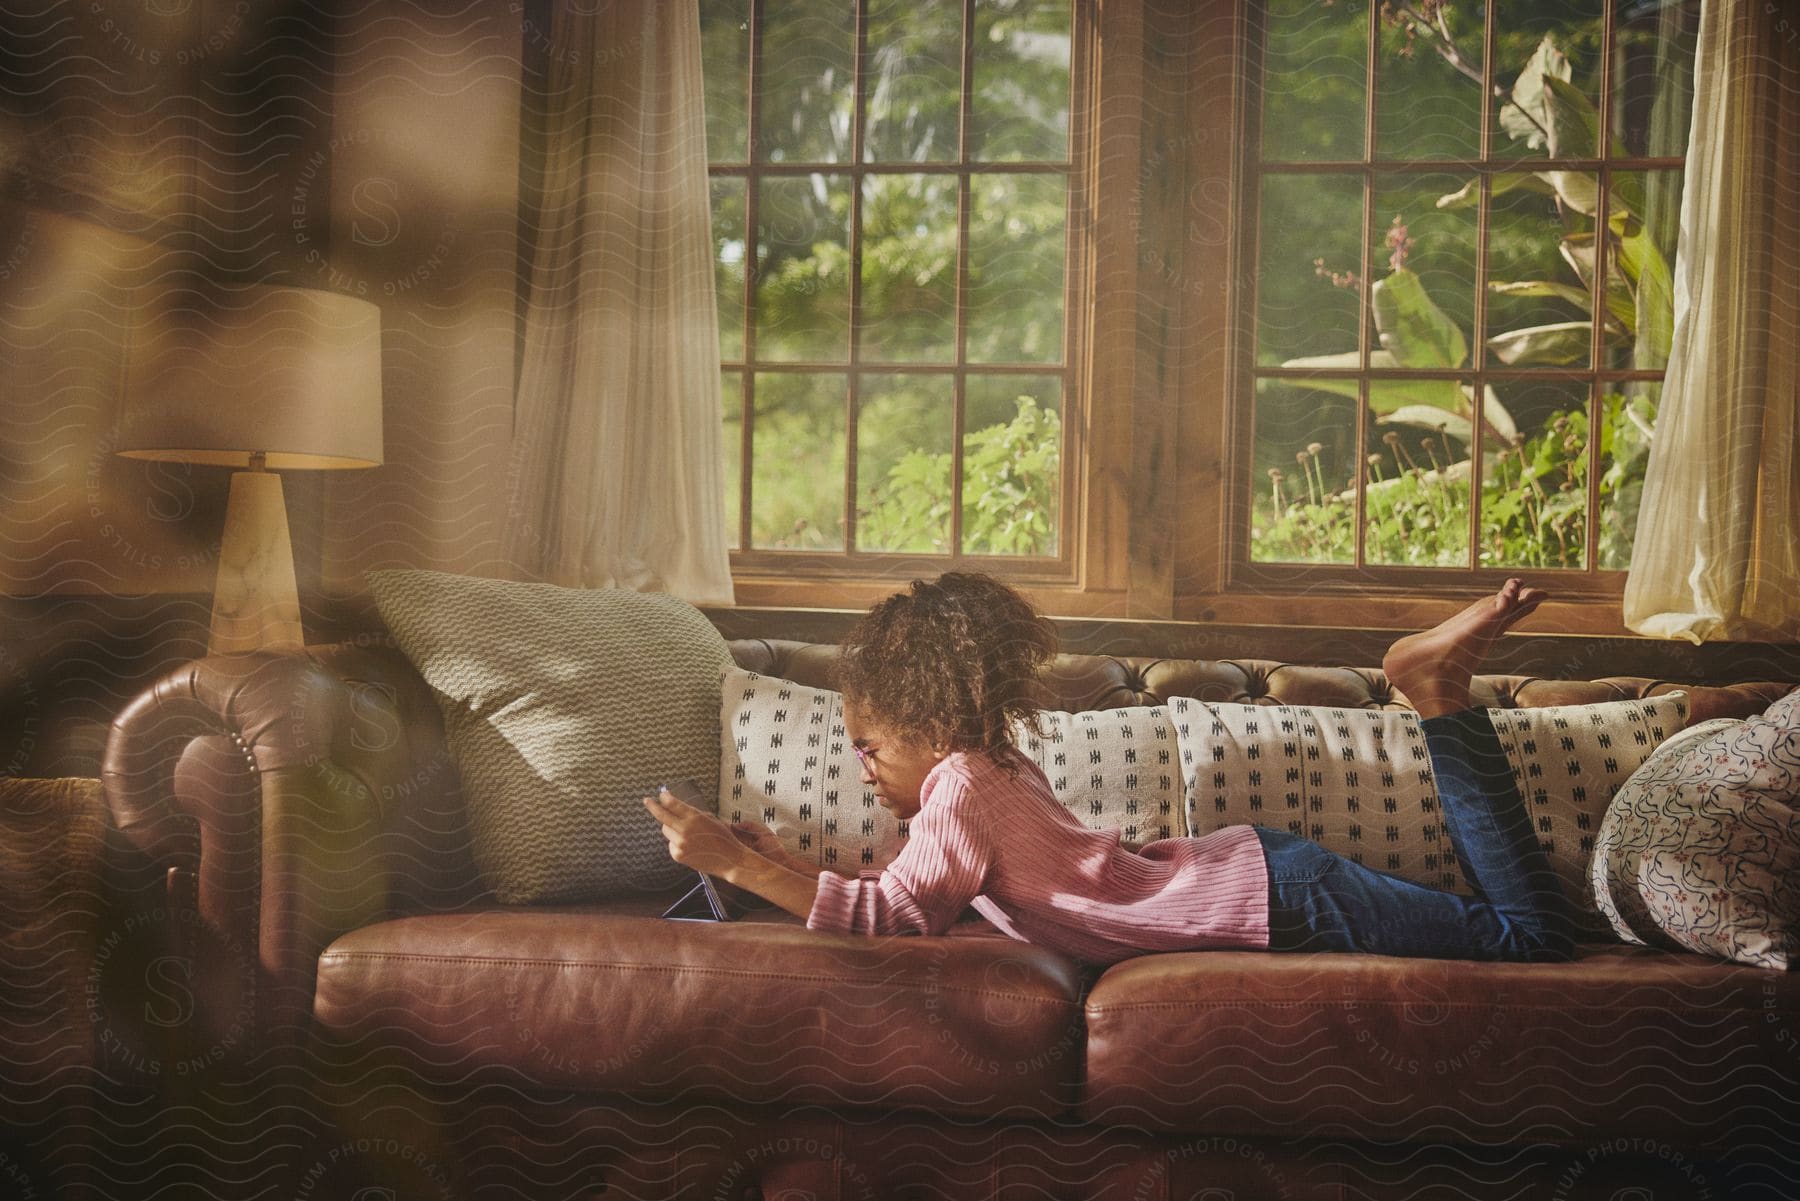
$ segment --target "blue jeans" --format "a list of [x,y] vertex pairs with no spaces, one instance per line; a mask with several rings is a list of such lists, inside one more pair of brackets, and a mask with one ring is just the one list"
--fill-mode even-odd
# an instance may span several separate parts
[[1485,708],[1425,719],[1422,724],[1435,776],[1444,822],[1463,874],[1477,896],[1469,897],[1433,889],[1365,866],[1287,831],[1255,827],[1264,849],[1270,880],[1270,949],[1276,951],[1355,951],[1410,957],[1529,961],[1568,961],[1574,954],[1574,915],[1536,835]]

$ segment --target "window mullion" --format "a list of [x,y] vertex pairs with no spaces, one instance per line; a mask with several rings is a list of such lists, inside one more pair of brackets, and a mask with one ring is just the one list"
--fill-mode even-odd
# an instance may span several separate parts
[[[1492,174],[1485,167],[1479,174],[1475,263],[1476,283],[1472,321],[1473,331],[1471,354],[1470,436],[1468,450],[1470,466],[1469,531],[1469,569],[1479,568],[1481,548],[1481,516],[1486,392],[1489,386],[1486,368],[1488,249],[1492,195]],[[1493,16],[1490,8],[1488,19],[1491,25]]]
[[972,180],[970,176],[975,23],[974,0],[963,0],[960,93],[958,120],[958,230],[956,244],[956,277],[954,315],[954,360],[952,426],[950,554],[954,561],[963,557],[963,486],[967,380],[967,330],[969,250],[972,198]]
[[764,0],[752,0],[751,11],[749,57],[746,76],[748,129],[745,180],[745,297],[743,383],[741,391],[740,450],[740,547],[747,552],[753,548],[754,409],[756,396],[758,291],[760,272],[760,178],[758,167],[761,157],[761,67]]
[[860,407],[860,378],[858,370],[860,356],[863,210],[867,61],[868,0],[856,0],[854,21],[849,238],[849,318],[846,385],[846,462],[844,482],[845,551],[852,556],[857,552],[856,509]]
[[1603,0],[1598,110],[1595,152],[1601,160],[1597,178],[1598,194],[1594,219],[1594,268],[1591,310],[1590,365],[1593,373],[1588,391],[1588,435],[1584,453],[1587,462],[1585,530],[1585,571],[1591,578],[1599,571],[1600,502],[1599,489],[1601,473],[1600,447],[1604,414],[1599,373],[1604,367],[1608,253],[1610,220],[1609,209],[1611,170],[1607,160],[1611,150],[1611,118],[1613,41],[1616,0]]
[[1353,564],[1359,570],[1365,565],[1367,536],[1367,478],[1365,448],[1368,440],[1371,382],[1368,375],[1372,351],[1370,331],[1373,323],[1370,249],[1374,226],[1375,178],[1373,166],[1377,149],[1377,109],[1380,31],[1380,17],[1377,5],[1369,4],[1365,58],[1365,87],[1361,173],[1363,186],[1362,229],[1357,283],[1359,316],[1358,331],[1359,372],[1352,449],[1353,471]]
[[1491,215],[1493,167],[1493,130],[1499,113],[1495,100],[1500,90],[1494,78],[1497,58],[1497,0],[1489,0],[1484,7],[1483,29],[1481,121],[1478,136],[1478,184],[1476,267],[1476,293],[1474,297],[1471,396],[1469,532],[1470,568],[1477,571],[1481,565],[1482,541],[1482,491],[1484,483],[1485,399],[1488,383],[1486,355],[1487,323],[1488,244]]

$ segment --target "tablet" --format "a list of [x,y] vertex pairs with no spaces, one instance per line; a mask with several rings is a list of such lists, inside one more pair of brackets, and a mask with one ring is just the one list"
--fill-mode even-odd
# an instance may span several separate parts
[[[723,889],[708,874],[697,872],[698,882],[660,916],[667,919],[691,921],[734,921],[738,915],[735,907],[726,900]],[[693,780],[680,780],[665,785],[666,790],[680,800],[697,808],[706,807]]]
[[704,873],[696,873],[699,881],[675,903],[662,913],[661,917],[672,920],[697,921],[736,921],[737,913],[726,900],[712,878]]

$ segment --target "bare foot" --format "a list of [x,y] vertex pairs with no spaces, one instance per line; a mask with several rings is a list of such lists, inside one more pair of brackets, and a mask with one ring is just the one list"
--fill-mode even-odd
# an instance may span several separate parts
[[1512,577],[1494,597],[1483,598],[1432,629],[1397,640],[1384,657],[1383,668],[1392,687],[1402,694],[1424,718],[1460,711],[1472,704],[1469,685],[1475,671],[1485,659],[1495,639],[1549,597],[1547,591],[1525,587],[1519,579]]

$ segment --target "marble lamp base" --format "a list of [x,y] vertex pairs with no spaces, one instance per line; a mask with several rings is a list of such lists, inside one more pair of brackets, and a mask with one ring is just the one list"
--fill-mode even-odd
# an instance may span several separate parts
[[300,649],[303,639],[296,579],[281,480],[275,473],[249,469],[232,474],[207,648],[211,654],[282,648]]

